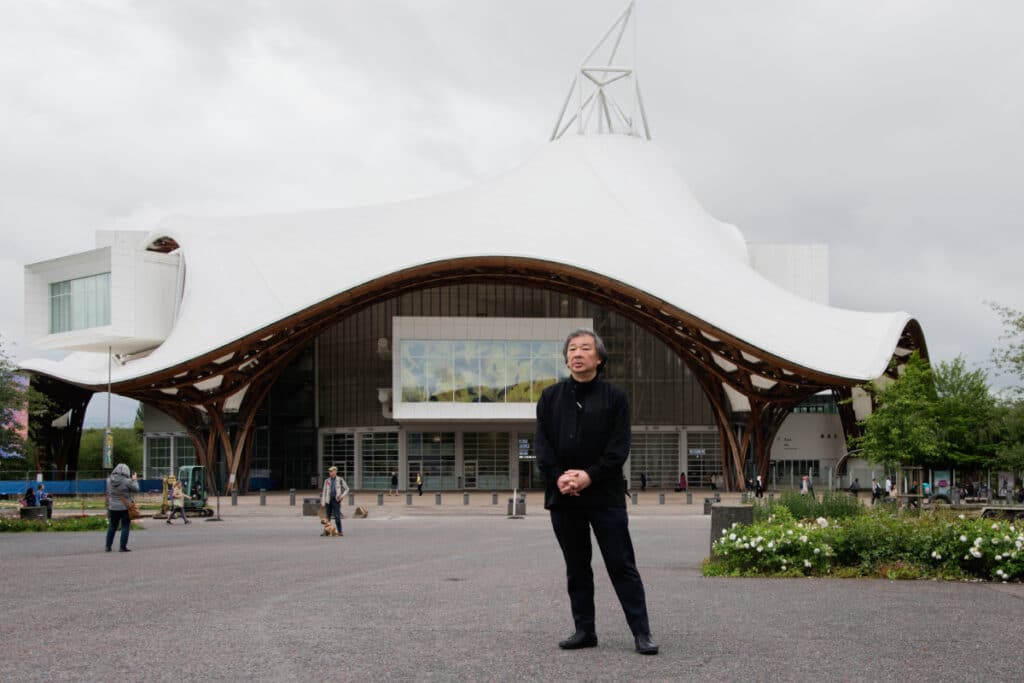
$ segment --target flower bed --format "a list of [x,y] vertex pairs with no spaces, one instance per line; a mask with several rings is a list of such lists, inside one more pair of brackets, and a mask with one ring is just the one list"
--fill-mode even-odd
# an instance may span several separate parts
[[943,512],[895,515],[888,511],[874,510],[836,520],[821,517],[814,521],[801,521],[794,518],[787,507],[778,504],[768,519],[725,530],[721,539],[715,541],[712,556],[702,565],[705,576],[812,576],[910,578],[932,578],[958,580],[1024,581],[1024,524],[966,517]]

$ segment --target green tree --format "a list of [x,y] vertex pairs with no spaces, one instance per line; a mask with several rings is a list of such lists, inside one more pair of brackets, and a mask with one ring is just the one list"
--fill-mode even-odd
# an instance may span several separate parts
[[870,382],[867,389],[876,396],[876,408],[862,423],[864,431],[862,436],[851,441],[851,447],[861,449],[863,457],[870,462],[888,464],[921,464],[933,461],[942,453],[937,416],[934,409],[936,398],[935,384],[929,364],[915,352],[907,362],[899,378],[887,384],[881,381]]
[[[1020,381],[1024,382],[1024,313],[989,301],[991,307],[1001,319],[1004,327],[1004,334],[999,338],[1005,342],[1005,346],[999,347],[993,350],[992,357],[993,362],[1000,374],[1013,375]],[[1018,397],[1024,397],[1024,386],[1019,384],[1012,387],[1011,391]]]
[[877,382],[868,386],[876,395],[876,409],[863,421],[864,435],[853,443],[862,449],[865,458],[872,462],[968,468],[991,465],[999,450],[999,432],[997,428],[997,403],[990,391],[984,370],[970,370],[961,356],[950,362],[940,362],[934,369],[915,353],[907,362],[899,378],[889,383]]
[[[113,464],[126,463],[133,472],[137,471],[141,472],[142,466],[142,445],[133,428],[113,428]],[[102,471],[102,449],[105,429],[94,428],[83,430],[79,454],[79,471],[86,473],[97,473]]]
[[28,379],[18,374],[13,364],[5,351],[2,338],[0,338],[0,451],[23,458],[25,454],[25,439],[17,419],[17,413],[27,408],[29,397]]
[[990,389],[986,372],[980,369],[968,370],[964,357],[958,357],[951,362],[940,362],[933,370],[936,393],[934,411],[940,431],[940,450],[938,460],[959,467],[974,467],[991,465],[998,449],[995,425],[997,402]]
[[1024,401],[1004,401],[996,406],[993,428],[996,456],[994,464],[998,469],[1019,472],[1024,471]]

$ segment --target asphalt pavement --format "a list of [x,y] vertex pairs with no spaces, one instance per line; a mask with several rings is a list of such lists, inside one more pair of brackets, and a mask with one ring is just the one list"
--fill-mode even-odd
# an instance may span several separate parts
[[146,518],[130,538],[131,553],[103,552],[103,532],[0,534],[0,679],[16,681],[287,681],[310,680],[363,681],[901,681],[1018,680],[1024,585],[867,580],[702,578],[698,569],[708,550],[710,518],[702,514],[702,492],[687,506],[681,494],[645,493],[630,511],[630,525],[660,655],[638,656],[598,554],[595,560],[599,648],[559,651],[556,642],[572,631],[562,560],[538,494],[530,494],[523,519],[506,518],[508,491],[493,505],[490,493],[473,493],[467,506],[460,494],[445,494],[440,506],[429,491],[408,505],[404,494],[378,505],[374,494],[357,494],[356,503],[370,510],[367,519],[354,519],[347,504],[343,538],[322,538],[316,518],[302,515],[302,491],[293,508],[287,494],[243,497],[235,507],[222,498],[220,521],[197,519],[189,526]]

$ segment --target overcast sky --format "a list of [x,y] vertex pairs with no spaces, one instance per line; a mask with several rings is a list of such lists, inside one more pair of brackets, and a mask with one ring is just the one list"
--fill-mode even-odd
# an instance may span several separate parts
[[[547,142],[577,65],[627,4],[622,0],[421,0],[234,2],[167,0],[153,2],[0,0],[0,334],[16,360],[39,355],[23,337],[23,265],[93,248],[95,229],[148,229],[171,213],[228,214],[291,211],[390,201],[463,187],[516,166]],[[1008,0],[724,1],[640,0],[637,7],[636,62],[653,141],[667,152],[700,201],[717,217],[737,225],[749,241],[815,242],[829,245],[832,305],[868,311],[906,310],[921,322],[934,361],[964,355],[971,366],[985,366],[1002,330],[986,300],[1024,310],[1024,270],[1021,266],[1024,154],[1024,3]],[[130,421],[131,405],[121,407],[114,421]],[[94,400],[89,420],[106,411]]]

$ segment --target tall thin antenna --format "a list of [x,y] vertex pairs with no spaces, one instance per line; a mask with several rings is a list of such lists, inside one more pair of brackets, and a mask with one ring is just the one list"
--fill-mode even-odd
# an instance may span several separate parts
[[[630,0],[624,10],[584,59],[571,83],[570,88],[551,135],[551,140],[561,138],[575,123],[577,134],[624,134],[651,138],[634,66],[617,65],[616,59],[631,18],[633,18],[632,42],[633,62],[635,66],[637,46],[635,19],[635,0]],[[607,50],[607,60],[596,58],[601,50]],[[575,110],[568,109],[575,93],[577,104]],[[620,106],[619,101],[630,101],[627,107]]]

